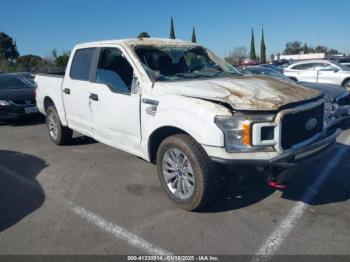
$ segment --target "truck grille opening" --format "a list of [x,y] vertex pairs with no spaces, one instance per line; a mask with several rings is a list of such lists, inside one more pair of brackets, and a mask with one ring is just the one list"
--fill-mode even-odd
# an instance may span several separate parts
[[311,138],[322,131],[324,122],[324,103],[313,108],[295,113],[286,114],[283,118],[282,122],[281,137],[281,145],[284,150],[290,149],[292,146]]

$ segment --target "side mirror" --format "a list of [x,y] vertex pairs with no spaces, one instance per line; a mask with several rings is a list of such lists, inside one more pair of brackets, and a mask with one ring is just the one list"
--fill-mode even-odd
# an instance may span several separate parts
[[339,72],[339,69],[335,69],[334,72],[335,73]]
[[153,82],[156,82],[160,79],[161,75],[159,70],[153,70],[152,74],[152,78]]

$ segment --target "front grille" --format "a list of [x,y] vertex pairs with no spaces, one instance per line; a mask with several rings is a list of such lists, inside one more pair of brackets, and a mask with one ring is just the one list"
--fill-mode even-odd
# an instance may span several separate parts
[[322,131],[323,127],[324,107],[324,103],[311,109],[306,110],[295,113],[286,114],[283,118],[282,122],[281,137],[281,145],[284,150],[286,150],[299,143],[311,138],[318,133]]

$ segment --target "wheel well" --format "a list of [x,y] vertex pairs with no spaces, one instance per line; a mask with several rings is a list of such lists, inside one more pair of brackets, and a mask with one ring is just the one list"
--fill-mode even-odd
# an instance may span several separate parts
[[350,78],[346,78],[342,83],[342,86],[344,86],[346,82],[350,80]]
[[167,126],[159,128],[152,133],[149,139],[148,146],[150,161],[155,164],[156,158],[156,157],[159,146],[163,140],[170,136],[177,134],[187,134],[184,130],[174,127],[170,126]]
[[298,81],[297,78],[293,77],[289,77],[290,79],[296,82]]
[[44,100],[44,108],[46,113],[48,107],[52,105],[54,105],[54,103],[50,97],[45,97]]

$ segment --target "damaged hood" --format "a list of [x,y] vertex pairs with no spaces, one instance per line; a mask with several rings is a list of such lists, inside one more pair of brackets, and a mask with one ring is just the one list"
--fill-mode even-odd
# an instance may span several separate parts
[[308,88],[292,83],[287,82],[264,76],[236,76],[230,77],[200,80],[181,81],[171,82],[155,82],[155,89],[160,93],[169,93],[191,97],[217,101],[229,104],[233,109],[240,110],[276,110],[285,105],[315,98],[323,96],[319,91]]

